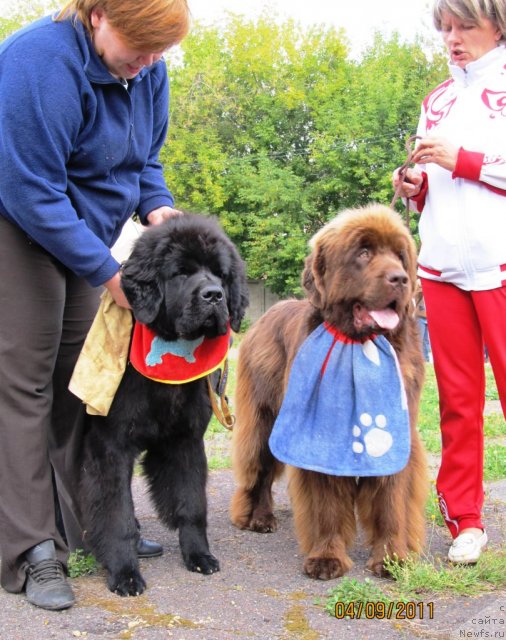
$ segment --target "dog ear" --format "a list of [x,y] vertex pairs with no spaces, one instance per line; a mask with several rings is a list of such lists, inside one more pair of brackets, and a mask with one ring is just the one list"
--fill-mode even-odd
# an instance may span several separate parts
[[239,332],[242,320],[249,302],[249,296],[244,264],[242,260],[236,252],[235,247],[232,258],[232,276],[227,286],[227,304],[229,312],[230,324],[233,331]]
[[315,307],[321,309],[323,305],[323,289],[321,285],[321,280],[325,272],[325,266],[323,257],[316,247],[311,254],[306,257],[304,269],[302,275],[302,285],[311,304]]
[[136,320],[144,324],[148,324],[155,319],[159,311],[163,298],[163,292],[154,271],[151,273],[144,268],[142,272],[137,264],[131,260],[127,260],[122,269],[121,280],[121,287],[124,292],[127,299],[131,306]]

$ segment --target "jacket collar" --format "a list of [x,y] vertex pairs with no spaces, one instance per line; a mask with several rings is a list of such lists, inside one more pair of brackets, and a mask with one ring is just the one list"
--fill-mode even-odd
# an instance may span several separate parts
[[472,85],[491,72],[496,70],[502,66],[506,68],[506,45],[501,44],[484,55],[480,58],[470,63],[464,68],[458,66],[451,63],[449,65],[450,72],[455,81],[466,86]]

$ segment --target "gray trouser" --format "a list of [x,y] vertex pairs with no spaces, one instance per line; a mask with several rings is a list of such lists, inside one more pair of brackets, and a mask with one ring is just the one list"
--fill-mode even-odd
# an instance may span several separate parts
[[46,539],[54,539],[58,557],[65,565],[68,550],[56,527],[51,465],[54,471],[65,529],[70,549],[81,546],[81,531],[75,499],[78,479],[78,460],[84,425],[84,406],[67,388],[74,365],[99,303],[101,288],[93,288],[84,280],[76,276],[36,244],[29,241],[26,234],[0,216],[0,521],[1,585],[8,591],[17,592],[22,590],[25,579],[25,550]]

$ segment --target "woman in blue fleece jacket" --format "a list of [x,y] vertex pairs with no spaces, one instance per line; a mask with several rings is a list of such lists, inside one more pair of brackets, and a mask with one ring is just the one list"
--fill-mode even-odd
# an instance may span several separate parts
[[161,59],[164,51],[181,41],[189,29],[189,12],[186,0],[152,0],[143,4],[133,0],[73,0],[57,16],[44,18],[15,33],[0,45],[0,407],[0,549],[2,557],[1,585],[10,592],[25,590],[30,603],[49,609],[61,609],[73,605],[74,597],[64,572],[68,549],[55,523],[52,480],[53,468],[69,548],[83,546],[74,502],[77,476],[76,461],[81,442],[83,409],[80,402],[67,389],[72,370],[96,310],[102,285],[107,287],[118,304],[129,307],[120,286],[119,265],[109,250],[134,211],[144,224],[155,224],[178,212],[173,209],[174,199],[166,187],[158,155],[167,133],[169,92],[166,65]]

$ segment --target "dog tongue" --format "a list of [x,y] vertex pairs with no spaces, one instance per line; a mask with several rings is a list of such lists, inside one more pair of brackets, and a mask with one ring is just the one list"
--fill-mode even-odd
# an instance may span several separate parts
[[384,329],[391,330],[395,328],[399,322],[399,317],[397,313],[392,309],[388,309],[370,311],[369,314],[380,327]]

